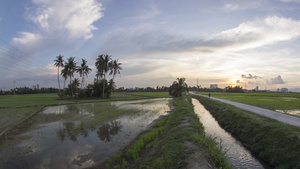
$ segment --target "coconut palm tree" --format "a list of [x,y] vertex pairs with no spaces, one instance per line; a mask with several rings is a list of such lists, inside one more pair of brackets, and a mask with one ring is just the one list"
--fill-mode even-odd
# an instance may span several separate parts
[[103,56],[105,55],[99,55],[96,60],[95,64],[97,71],[96,75],[97,79],[97,81],[99,81],[99,77],[102,78],[103,78],[103,67],[102,69],[104,61],[104,57]]
[[84,79],[85,75],[88,76],[88,75],[92,70],[88,67],[87,62],[85,59],[82,59],[82,61],[81,65],[77,68],[77,72],[79,73],[80,77],[82,77],[81,86],[81,90],[82,88],[84,83]]
[[105,81],[105,77],[108,72],[110,69],[110,68],[109,64],[111,60],[111,56],[107,54],[101,54],[103,55],[99,55],[97,59],[95,64],[98,72],[97,71],[97,75],[99,72],[99,75],[103,77],[104,82],[103,85],[103,89],[102,98],[104,98]]
[[63,76],[64,80],[63,93],[64,96],[65,94],[65,84],[67,77],[68,79],[68,74],[66,66],[64,66],[64,67],[61,71],[61,75]]
[[121,64],[123,63],[118,63],[118,60],[114,60],[110,62],[110,69],[111,67],[109,75],[113,75],[113,80],[114,78],[117,74],[120,74],[120,70],[122,70]]
[[174,81],[172,85],[170,86],[169,90],[169,94],[174,97],[180,97],[182,94],[182,92],[187,91],[188,88],[186,87],[188,87],[186,83],[185,82],[185,78],[177,78],[177,81]]
[[73,91],[71,83],[72,83],[72,78],[74,75],[75,70],[76,72],[77,66],[76,67],[77,62],[75,61],[75,57],[70,57],[69,59],[68,57],[66,64],[65,62],[65,67],[68,75],[70,79],[71,95],[72,98],[73,96]]
[[59,54],[54,61],[56,62],[54,64],[57,68],[58,66],[58,77],[57,75],[58,80],[59,94],[60,98],[62,96],[61,93],[60,85],[59,78],[59,74],[60,70],[59,72],[60,67],[63,67],[64,65],[63,56],[62,56]]

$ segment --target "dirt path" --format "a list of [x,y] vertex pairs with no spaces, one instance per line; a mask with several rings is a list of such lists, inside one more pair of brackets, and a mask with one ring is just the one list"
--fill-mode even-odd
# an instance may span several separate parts
[[[284,123],[300,127],[300,118],[281,113],[274,111],[249,105],[232,101],[227,100],[214,97],[210,97],[210,99],[212,99],[229,104],[237,107],[238,108],[253,112],[258,114],[264,116],[277,120]],[[201,96],[205,97],[209,98],[207,97],[209,96],[192,93],[192,94]]]

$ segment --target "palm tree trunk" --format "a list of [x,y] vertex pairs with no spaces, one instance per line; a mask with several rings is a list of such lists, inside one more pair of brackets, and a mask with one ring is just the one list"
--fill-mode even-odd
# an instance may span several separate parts
[[73,91],[71,81],[71,74],[70,76],[70,85],[71,93],[71,97],[73,97]]
[[58,68],[58,80],[59,92],[59,97],[61,97],[60,82],[59,81],[59,66]]
[[82,76],[81,87],[82,90],[84,79],[84,73]]
[[105,76],[104,74],[103,85],[103,93],[102,98],[104,98],[104,94],[105,84]]
[[63,93],[65,96],[65,83],[67,78],[65,78],[64,83]]

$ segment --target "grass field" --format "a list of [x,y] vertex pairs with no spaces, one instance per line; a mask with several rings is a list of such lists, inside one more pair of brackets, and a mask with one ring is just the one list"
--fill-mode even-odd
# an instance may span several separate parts
[[[298,93],[220,93],[216,92],[216,93],[212,92],[210,96],[229,100],[247,104],[272,110],[291,110],[300,109],[300,94]],[[208,92],[198,92],[199,94],[208,95]]]
[[62,105],[80,103],[100,102],[121,101],[132,100],[143,99],[156,98],[169,97],[169,94],[166,92],[141,92],[127,93],[123,92],[121,93],[116,93],[112,95],[110,99],[100,99],[78,100],[67,100],[59,99],[58,94],[38,94],[16,95],[6,95],[0,96],[0,134],[7,129],[13,126],[17,123],[28,117],[34,113],[38,111],[47,106]]

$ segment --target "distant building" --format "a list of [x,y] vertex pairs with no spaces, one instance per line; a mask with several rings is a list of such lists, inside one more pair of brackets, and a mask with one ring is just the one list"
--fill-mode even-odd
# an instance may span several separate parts
[[257,87],[253,90],[258,91],[259,91],[259,86],[256,86]]
[[218,88],[218,84],[210,84],[210,89],[217,89]]
[[34,90],[39,90],[39,84],[35,85],[33,85],[32,88]]
[[288,93],[288,88],[281,88],[281,93]]

